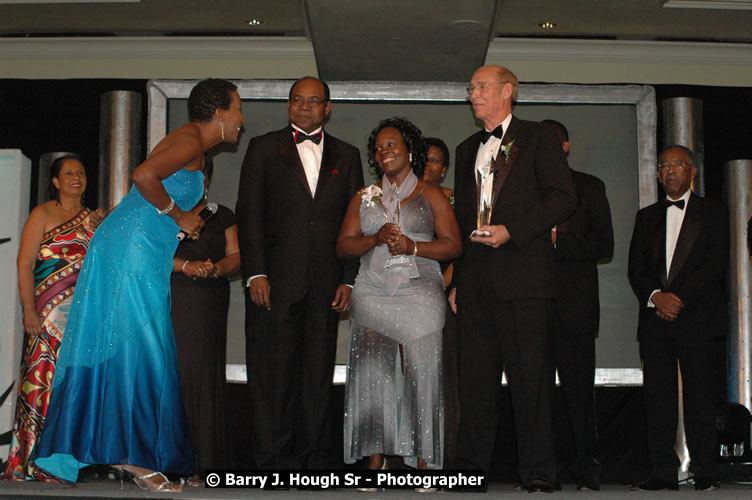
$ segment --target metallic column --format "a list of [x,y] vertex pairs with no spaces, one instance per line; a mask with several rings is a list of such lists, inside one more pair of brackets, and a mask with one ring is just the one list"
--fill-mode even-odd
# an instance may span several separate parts
[[131,173],[141,160],[142,97],[139,93],[128,91],[112,91],[102,95],[101,102],[100,123],[98,197],[100,208],[113,208],[127,193],[130,186]]
[[36,205],[38,205],[48,201],[48,187],[50,176],[50,165],[58,158],[65,155],[72,154],[68,152],[49,152],[41,155],[39,160],[38,179],[38,186],[36,200]]
[[703,105],[702,101],[695,98],[678,97],[665,99],[661,102],[663,119],[662,123],[661,150],[668,146],[676,144],[684,146],[693,151],[697,169],[697,174],[693,188],[694,192],[704,197],[705,192],[704,173],[704,142]]
[[[704,196],[704,141],[702,103],[699,99],[682,97],[664,99],[661,103],[663,119],[660,146],[661,151],[670,145],[682,145],[693,151],[697,172],[692,188],[694,192]],[[684,420],[681,371],[679,371],[679,404],[677,433],[675,445],[675,449],[681,462],[679,477],[680,481],[688,476],[689,464],[689,454],[686,442]]]
[[752,317],[752,302],[750,297],[752,289],[750,281],[750,255],[747,240],[747,224],[750,217],[750,194],[752,190],[752,159],[740,159],[724,162],[724,187],[729,209],[730,226],[729,295],[730,302],[729,315],[729,329],[727,361],[727,373],[729,401],[740,403],[752,412]]

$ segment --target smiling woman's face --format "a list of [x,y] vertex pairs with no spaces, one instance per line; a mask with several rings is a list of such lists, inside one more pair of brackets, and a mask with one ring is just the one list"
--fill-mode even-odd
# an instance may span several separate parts
[[386,127],[380,131],[376,137],[374,145],[374,159],[386,176],[393,177],[407,169],[411,169],[409,158],[409,153],[401,133],[398,129],[391,127]]
[[72,197],[80,197],[85,191],[87,184],[87,179],[85,170],[83,165],[78,159],[66,159],[61,167],[57,177],[53,178],[53,182],[62,195],[63,194]]

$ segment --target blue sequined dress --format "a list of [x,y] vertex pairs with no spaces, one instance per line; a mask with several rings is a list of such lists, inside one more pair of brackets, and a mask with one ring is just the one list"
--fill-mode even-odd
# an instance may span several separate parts
[[[191,444],[183,406],[174,338],[170,315],[170,281],[179,228],[169,215],[161,215],[134,187],[98,228],[86,255],[75,292],[64,339],[61,346],[46,423],[38,450],[37,465],[64,481],[76,482],[79,469],[90,464],[128,464],[165,472],[188,474],[194,469]],[[203,172],[180,170],[163,181],[164,188],[182,210],[190,210],[201,197],[204,187]]]
[[[375,247],[361,257],[360,270],[355,282],[351,298],[352,327],[345,394],[344,461],[351,464],[364,457],[379,454],[403,456],[406,464],[416,467],[418,457],[425,459],[429,468],[442,468],[443,416],[443,393],[441,380],[442,332],[445,318],[446,302],[439,263],[433,260],[415,256],[411,269],[402,269],[397,272],[407,271],[397,285],[381,262],[377,265],[378,256]],[[402,232],[415,241],[428,242],[434,239],[433,214],[429,203],[420,194],[402,205]],[[362,203],[360,210],[361,229],[364,235],[374,234],[386,223],[382,205]]]

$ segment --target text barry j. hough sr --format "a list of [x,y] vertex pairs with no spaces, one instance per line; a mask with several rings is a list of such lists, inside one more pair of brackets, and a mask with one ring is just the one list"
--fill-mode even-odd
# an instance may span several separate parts
[[427,471],[415,472],[406,470],[394,471],[371,471],[365,470],[349,472],[339,471],[300,472],[296,471],[277,471],[245,473],[224,471],[220,474],[210,472],[207,476],[207,485],[211,487],[250,488],[272,489],[279,488],[312,488],[317,489],[371,487],[391,489],[412,488],[443,488],[450,489],[458,487],[482,487],[485,479],[482,474],[471,474],[454,471]]

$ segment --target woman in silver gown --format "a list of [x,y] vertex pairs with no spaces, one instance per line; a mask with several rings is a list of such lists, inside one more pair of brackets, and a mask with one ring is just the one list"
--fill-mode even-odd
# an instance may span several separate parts
[[360,257],[361,263],[351,299],[352,327],[345,398],[344,459],[349,464],[368,456],[368,469],[378,469],[384,466],[384,455],[403,456],[406,464],[420,469],[441,468],[443,412],[441,373],[442,335],[446,305],[442,277],[438,262],[452,259],[461,252],[460,236],[455,216],[447,198],[438,187],[427,184],[421,179],[426,161],[426,146],[420,130],[404,118],[392,118],[381,122],[372,132],[368,143],[369,163],[381,177],[381,182],[362,189],[351,201],[337,242],[337,254],[342,258]]

